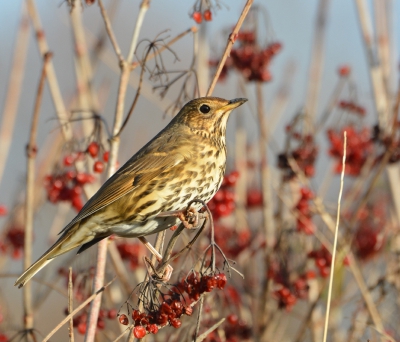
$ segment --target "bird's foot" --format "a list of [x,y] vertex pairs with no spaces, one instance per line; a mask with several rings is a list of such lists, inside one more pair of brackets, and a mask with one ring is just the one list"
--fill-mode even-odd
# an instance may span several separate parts
[[191,207],[188,209],[186,209],[174,211],[169,211],[161,213],[156,217],[169,217],[173,216],[179,218],[185,228],[189,229],[198,228],[200,219],[207,217],[207,213],[199,213],[195,208]]
[[[148,262],[151,268],[152,268],[152,272],[149,272],[154,274],[163,281],[168,282],[170,279],[173,271],[173,267],[169,264],[165,266],[163,273],[160,275],[150,261],[149,259]],[[162,262],[163,257],[161,255],[147,240],[145,237],[139,237],[139,239],[149,250],[156,258],[158,262]]]

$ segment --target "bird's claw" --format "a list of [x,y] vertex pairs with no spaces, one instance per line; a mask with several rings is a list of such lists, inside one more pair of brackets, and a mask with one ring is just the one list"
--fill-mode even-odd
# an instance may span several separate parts
[[198,228],[200,219],[205,217],[205,213],[199,213],[195,208],[191,207],[188,209],[186,209],[174,211],[169,211],[161,213],[156,216],[161,217],[168,217],[175,216],[181,221],[185,228],[189,229]]

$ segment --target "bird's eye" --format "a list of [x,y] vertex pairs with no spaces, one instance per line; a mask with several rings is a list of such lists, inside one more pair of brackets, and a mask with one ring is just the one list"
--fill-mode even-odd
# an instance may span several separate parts
[[208,105],[204,104],[202,106],[201,104],[200,111],[204,114],[210,113],[209,112],[211,109]]

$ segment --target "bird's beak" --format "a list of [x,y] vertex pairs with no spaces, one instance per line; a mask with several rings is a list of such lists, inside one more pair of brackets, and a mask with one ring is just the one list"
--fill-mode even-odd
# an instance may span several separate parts
[[244,98],[238,98],[236,99],[230,100],[229,103],[221,108],[224,112],[230,111],[240,106],[244,103],[248,101],[248,99]]

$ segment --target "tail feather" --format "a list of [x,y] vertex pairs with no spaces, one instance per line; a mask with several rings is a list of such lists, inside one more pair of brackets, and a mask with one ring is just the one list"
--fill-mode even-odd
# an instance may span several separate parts
[[78,242],[71,244],[64,244],[69,240],[71,236],[74,233],[71,229],[62,235],[39,259],[26,270],[24,272],[16,281],[14,285],[20,288],[24,286],[26,282],[30,280],[33,276],[49,263],[57,256],[66,253],[82,244],[82,242]]

